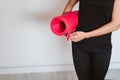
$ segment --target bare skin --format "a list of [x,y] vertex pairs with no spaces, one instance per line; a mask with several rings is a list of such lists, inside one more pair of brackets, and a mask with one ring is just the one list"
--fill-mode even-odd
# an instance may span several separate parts
[[[80,41],[86,38],[89,38],[99,36],[104,35],[111,32],[118,30],[120,27],[120,0],[115,0],[113,8],[112,16],[112,20],[108,23],[104,25],[99,28],[89,32],[78,31],[71,33],[70,37],[71,41],[76,42]],[[70,12],[74,6],[78,1],[79,0],[69,0],[63,12],[63,13]]]
[[63,11],[63,14],[70,12],[71,12],[74,6],[78,1],[79,0],[68,0],[68,1]]

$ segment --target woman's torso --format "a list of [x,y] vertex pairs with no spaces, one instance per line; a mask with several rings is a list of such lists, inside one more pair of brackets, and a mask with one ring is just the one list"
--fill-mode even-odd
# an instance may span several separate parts
[[[94,30],[104,25],[105,24],[109,23],[111,21],[113,6],[114,4],[114,0],[80,0],[79,5],[79,19],[78,26],[76,30],[79,31],[84,31],[86,32]],[[86,39],[80,42],[83,43],[88,47],[93,47],[97,48],[95,47],[103,48],[109,46],[107,47],[111,47],[111,33],[107,34],[100,36],[87,39]]]

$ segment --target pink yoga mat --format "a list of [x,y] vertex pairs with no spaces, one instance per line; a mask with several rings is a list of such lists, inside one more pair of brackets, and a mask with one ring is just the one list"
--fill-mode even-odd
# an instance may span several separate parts
[[63,15],[58,16],[52,19],[50,25],[50,27],[53,33],[58,36],[65,36],[66,34],[66,39],[69,40],[70,34],[77,28],[78,22],[78,11],[73,11],[68,13],[67,13]]

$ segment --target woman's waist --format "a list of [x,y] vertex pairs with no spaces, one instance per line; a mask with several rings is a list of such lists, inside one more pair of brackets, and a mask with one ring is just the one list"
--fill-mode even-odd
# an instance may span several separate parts
[[85,31],[86,32],[94,30],[99,28],[107,23],[108,23],[108,22],[104,20],[102,21],[98,20],[100,21],[84,21],[80,20],[78,23],[78,25],[76,29],[76,31]]
[[82,44],[86,47],[93,48],[101,48],[112,47],[111,42],[111,33],[108,34],[96,37],[94,37],[82,40],[81,43]]

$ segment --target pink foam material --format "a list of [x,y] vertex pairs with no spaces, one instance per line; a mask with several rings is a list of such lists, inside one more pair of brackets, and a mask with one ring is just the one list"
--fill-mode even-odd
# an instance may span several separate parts
[[66,38],[68,42],[71,33],[77,28],[78,22],[78,10],[76,11],[74,11],[67,13],[66,14],[55,17],[51,20],[50,26],[51,30],[55,35],[60,36],[65,36],[66,34]]

